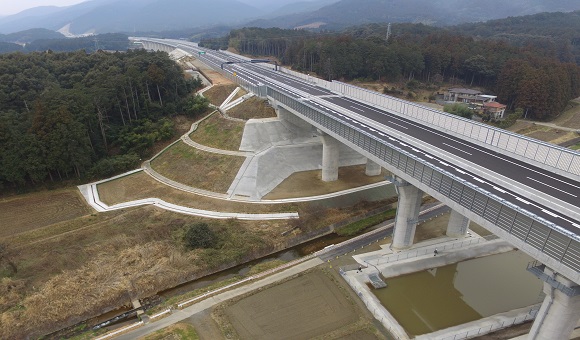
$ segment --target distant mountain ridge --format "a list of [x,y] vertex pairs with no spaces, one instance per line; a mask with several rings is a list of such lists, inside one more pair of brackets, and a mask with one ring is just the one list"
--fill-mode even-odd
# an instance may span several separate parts
[[70,23],[70,32],[75,34],[115,32],[150,31],[171,30],[212,25],[221,23],[238,24],[258,17],[259,10],[236,0],[214,0],[210,1],[202,0],[93,0],[72,6],[59,8],[31,9],[12,16],[0,18],[0,33],[10,33],[38,27],[54,30],[58,30]]
[[326,24],[321,28],[342,28],[348,26],[381,22],[400,22],[422,23],[443,26],[454,25],[467,22],[478,22],[515,16],[527,15],[542,12],[568,12],[580,9],[580,1],[575,0],[429,0],[342,0],[312,12],[300,15],[281,16],[270,20],[259,20],[252,22],[247,26],[293,28],[316,22],[322,22]]
[[407,22],[443,26],[455,25],[467,22],[478,22],[509,17],[548,12],[580,10],[580,0],[377,0],[316,0],[312,1],[296,0],[284,0],[278,4],[278,11],[270,12],[265,11],[277,7],[265,0],[244,0],[249,3],[256,4],[257,8],[237,0],[94,0],[67,7],[38,7],[10,16],[0,18],[0,33],[10,33],[38,27],[57,31],[68,24],[71,34],[119,32],[156,31],[182,30],[188,28],[213,26],[218,25],[293,28],[307,26],[315,23],[323,29],[339,29],[344,27],[369,23],[391,22],[396,23]]
[[61,39],[65,36],[57,32],[45,29],[40,28],[36,28],[23,31],[13,33],[5,35],[0,34],[0,42],[4,42],[20,44],[24,44],[29,43],[36,40],[43,39]]

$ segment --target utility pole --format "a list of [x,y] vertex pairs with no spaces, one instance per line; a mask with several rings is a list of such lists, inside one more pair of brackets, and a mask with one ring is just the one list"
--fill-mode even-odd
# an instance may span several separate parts
[[386,37],[386,41],[388,41],[389,40],[392,33],[391,30],[391,23],[388,23]]

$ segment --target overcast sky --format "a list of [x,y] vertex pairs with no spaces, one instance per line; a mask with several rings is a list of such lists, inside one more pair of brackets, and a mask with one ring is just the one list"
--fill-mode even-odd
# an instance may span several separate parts
[[87,0],[0,0],[0,15],[7,15],[14,14],[26,9],[34,7],[43,6],[66,6],[75,4],[80,3]]

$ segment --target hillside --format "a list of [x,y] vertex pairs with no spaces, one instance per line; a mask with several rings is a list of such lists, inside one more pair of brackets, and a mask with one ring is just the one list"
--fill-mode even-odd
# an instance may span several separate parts
[[61,39],[65,36],[57,32],[40,28],[35,29],[31,29],[23,31],[13,33],[5,35],[0,34],[0,42],[17,43],[21,44],[25,43],[29,43],[36,40],[41,39]]
[[553,54],[563,61],[575,62],[580,65],[580,10],[568,13],[543,13],[518,17],[513,17],[480,23],[463,24],[451,29],[461,34],[470,35],[476,38],[489,38],[499,40],[503,40],[516,45],[528,45],[543,46],[551,49]]
[[70,24],[70,32],[74,34],[115,32],[156,31],[179,29],[211,25],[222,23],[240,23],[258,15],[259,10],[235,0],[215,0],[211,2],[200,0],[101,0],[99,1],[91,1],[53,11],[35,12],[28,15],[21,14],[0,18],[0,33],[9,33],[36,27],[58,30],[66,25]]
[[454,25],[467,22],[477,22],[514,16],[528,15],[543,12],[553,12],[558,11],[567,12],[580,9],[580,2],[571,0],[517,0],[508,2],[497,0],[478,1],[474,0],[440,0],[436,1],[414,0],[343,0],[306,14],[281,16],[271,20],[263,20],[252,22],[247,26],[292,28],[318,22],[324,23],[323,28],[342,28],[347,26],[381,22],[403,22],[422,23],[441,26]]
[[480,22],[513,16],[529,15],[544,12],[568,12],[580,9],[580,2],[575,0],[516,0],[512,1],[488,0],[484,1],[472,0],[346,0],[287,1],[280,2],[276,5],[260,0],[251,1],[225,0],[204,1],[200,0],[94,0],[67,7],[38,7],[10,16],[0,18],[0,33],[10,33],[38,27],[54,30],[58,30],[69,24],[71,34],[177,30],[196,27],[205,27],[217,25],[293,28],[307,26],[325,29],[339,29],[349,26],[369,23],[394,22],[422,23],[439,26],[446,26],[469,22]]

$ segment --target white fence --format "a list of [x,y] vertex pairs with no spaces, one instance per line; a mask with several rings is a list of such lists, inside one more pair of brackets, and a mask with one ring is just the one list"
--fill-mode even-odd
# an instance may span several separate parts
[[562,172],[580,176],[580,153],[575,151],[544,142],[453,115],[418,104],[385,95],[352,85],[336,81],[329,82],[318,78],[280,67],[280,71],[330,90],[368,103],[385,109],[393,113],[409,118],[426,125],[444,129],[462,137],[467,137],[484,145],[493,147],[520,157],[526,160],[531,160]]

